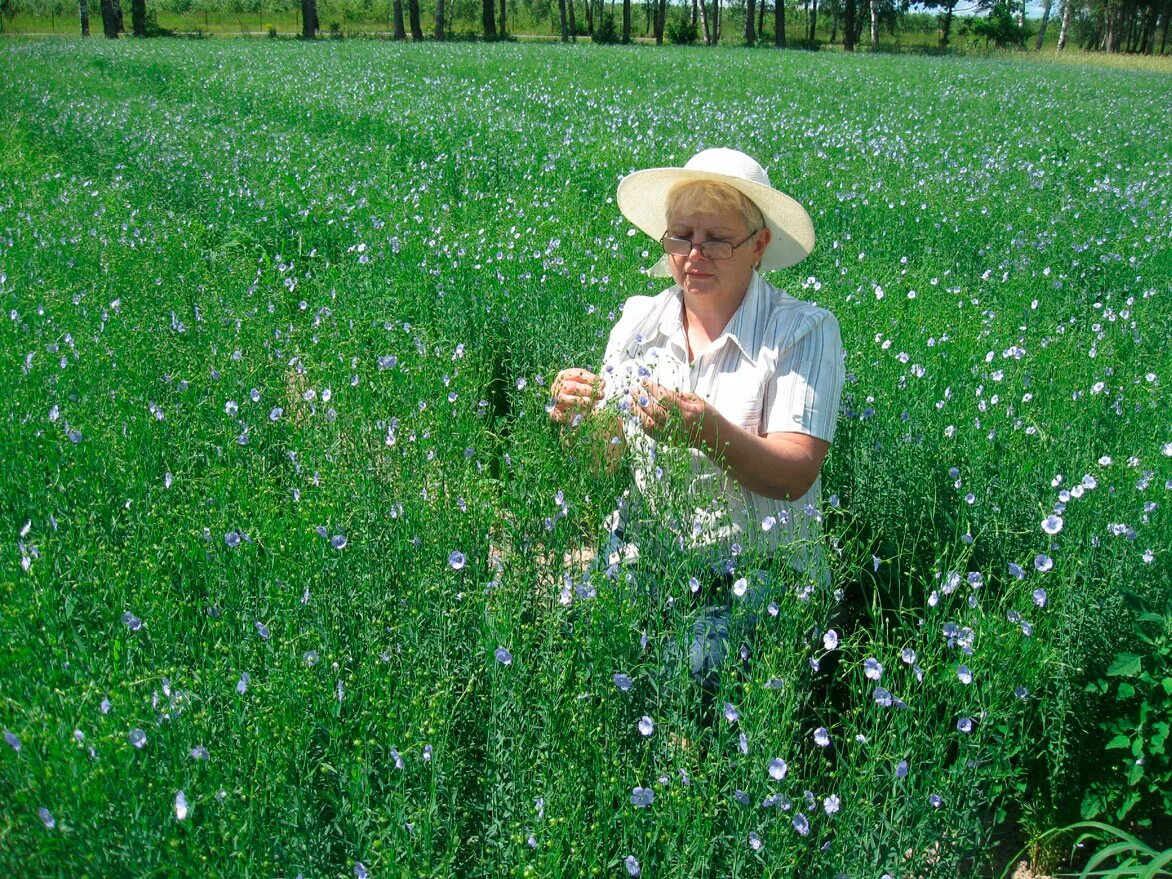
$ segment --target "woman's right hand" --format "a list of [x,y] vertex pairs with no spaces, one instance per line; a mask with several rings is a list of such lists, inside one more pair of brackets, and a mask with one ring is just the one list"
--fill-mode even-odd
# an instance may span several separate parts
[[588,413],[603,396],[602,380],[596,375],[587,370],[579,368],[571,368],[560,371],[553,381],[551,389],[553,407],[550,411],[550,417],[555,421],[561,423],[570,423],[576,415]]

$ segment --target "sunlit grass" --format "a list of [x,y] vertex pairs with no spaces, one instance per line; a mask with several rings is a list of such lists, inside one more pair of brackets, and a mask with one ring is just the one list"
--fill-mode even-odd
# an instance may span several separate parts
[[[0,863],[10,875],[621,875],[757,875],[960,876],[984,864],[991,836],[1028,800],[1043,817],[1078,805],[1078,775],[1095,756],[1088,682],[1132,636],[1124,593],[1166,593],[1169,394],[1167,80],[1162,74],[959,59],[538,46],[89,41],[7,43],[0,92],[0,355],[7,407],[0,421],[0,508],[10,547],[0,577],[0,803]],[[824,521],[835,589],[810,591],[784,564],[740,556],[739,571],[761,570],[775,606],[751,629],[747,607],[733,607],[752,658],[729,666],[711,713],[661,658],[691,630],[687,558],[587,571],[567,558],[597,544],[602,520],[629,484],[624,472],[605,473],[545,416],[548,382],[562,366],[596,366],[621,302],[646,290],[652,243],[634,235],[611,202],[618,177],[636,168],[677,163],[713,144],[744,148],[811,211],[820,241],[811,259],[771,280],[834,311],[842,325],[849,372],[838,436],[824,473]],[[644,546],[664,536],[651,524],[627,535]]]

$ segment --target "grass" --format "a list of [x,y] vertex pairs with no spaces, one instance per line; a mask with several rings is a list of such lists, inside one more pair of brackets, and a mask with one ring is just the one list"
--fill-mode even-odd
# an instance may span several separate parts
[[[986,867],[991,840],[1029,800],[1039,834],[1077,807],[1088,766],[1105,759],[1088,733],[1101,710],[1084,688],[1134,636],[1126,594],[1167,595],[1168,398],[1166,77],[1158,73],[969,59],[517,45],[56,40],[5,43],[0,111],[0,288],[6,324],[0,347],[8,406],[0,422],[0,513],[11,547],[0,576],[1,867],[10,875],[628,875],[635,861],[644,875],[958,875]],[[812,213],[820,243],[809,260],[772,281],[834,310],[842,325],[849,374],[838,435],[824,472],[824,524],[836,589],[811,591],[781,563],[738,556],[741,573],[761,569],[777,608],[755,628],[751,662],[728,669],[714,707],[735,706],[737,721],[701,713],[697,689],[665,670],[661,655],[690,630],[687,557],[647,558],[629,569],[585,573],[563,559],[592,544],[629,477],[596,474],[585,451],[546,419],[547,382],[565,365],[595,366],[622,300],[646,290],[650,249],[610,203],[618,177],[719,143],[747,149]],[[627,535],[642,545],[665,537],[651,522]],[[631,804],[634,787],[655,792],[649,807]]]

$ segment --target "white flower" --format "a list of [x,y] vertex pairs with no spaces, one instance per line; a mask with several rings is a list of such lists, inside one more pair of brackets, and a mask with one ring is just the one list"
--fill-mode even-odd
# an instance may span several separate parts
[[641,735],[645,737],[651,736],[654,732],[655,727],[652,719],[649,716],[643,715],[638,722],[638,729]]
[[768,771],[770,776],[775,780],[779,781],[784,779],[788,771],[788,767],[785,761],[780,758],[775,758],[768,764]]
[[831,742],[828,731],[825,727],[818,727],[813,733],[814,742],[820,747],[825,748],[829,746]]
[[177,820],[184,820],[188,817],[189,808],[187,800],[184,792],[181,788],[175,795],[174,808]]
[[1051,514],[1042,521],[1041,527],[1044,532],[1050,535],[1054,535],[1058,533],[1062,530],[1064,523],[1062,517],[1055,514]]
[[829,629],[823,636],[823,642],[824,648],[828,651],[832,651],[838,648],[839,642],[839,634],[833,629]]
[[732,587],[734,594],[738,597],[743,597],[747,590],[747,578],[741,577],[735,581]]

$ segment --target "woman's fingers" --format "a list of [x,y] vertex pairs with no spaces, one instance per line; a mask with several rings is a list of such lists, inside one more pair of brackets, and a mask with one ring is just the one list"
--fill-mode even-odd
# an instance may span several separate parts
[[601,383],[597,376],[585,369],[572,368],[560,371],[554,381],[551,388],[553,407],[549,414],[556,421],[565,421],[582,410],[591,408],[602,397]]

